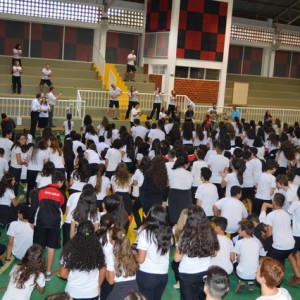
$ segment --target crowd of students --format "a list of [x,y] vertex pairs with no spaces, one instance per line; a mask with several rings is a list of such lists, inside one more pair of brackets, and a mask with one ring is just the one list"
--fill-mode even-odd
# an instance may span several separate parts
[[[170,116],[167,125],[163,119],[151,124],[148,120],[144,127],[137,117],[132,127],[121,126],[118,130],[105,116],[98,126],[88,114],[82,122],[82,135],[73,130],[74,123],[70,113],[63,125],[65,129],[65,142],[54,136],[51,128],[46,127],[41,137],[37,137],[33,144],[31,134],[24,133],[17,135],[15,141],[11,141],[12,131],[6,130],[0,140],[0,206],[0,223],[7,228],[8,243],[4,261],[10,261],[12,255],[21,260],[12,270],[10,283],[3,299],[15,299],[14,292],[21,299],[28,299],[35,286],[42,292],[46,281],[51,280],[55,250],[60,248],[60,234],[63,238],[59,277],[67,279],[66,292],[73,299],[133,299],[127,296],[130,292],[139,291],[149,300],[160,300],[168,282],[169,259],[171,247],[176,246],[172,264],[176,280],[173,288],[180,289],[181,299],[220,299],[228,292],[229,282],[228,274],[235,273],[239,282],[235,292],[241,293],[244,287],[253,290],[255,277],[262,287],[262,299],[292,299],[286,289],[277,287],[283,279],[283,266],[287,257],[295,273],[288,285],[300,285],[300,191],[299,187],[300,163],[299,157],[300,127],[298,123],[281,125],[279,119],[273,122],[271,117],[257,123],[253,120],[248,123],[235,117],[232,123],[193,124],[192,118],[180,125]],[[137,238],[133,245],[127,235],[130,223],[135,218]],[[41,253],[47,247],[47,264]],[[21,182],[26,183],[25,192],[20,189]],[[278,275],[274,278],[272,273],[275,268]]]

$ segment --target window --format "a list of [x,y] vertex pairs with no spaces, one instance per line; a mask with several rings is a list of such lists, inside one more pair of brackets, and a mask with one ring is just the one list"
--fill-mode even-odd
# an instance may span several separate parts
[[190,78],[197,79],[204,79],[205,69],[201,68],[191,68],[190,71]]
[[176,66],[175,77],[180,78],[186,78],[204,80],[214,80],[218,81],[219,79],[220,70],[216,69],[210,69],[198,68],[188,67]]

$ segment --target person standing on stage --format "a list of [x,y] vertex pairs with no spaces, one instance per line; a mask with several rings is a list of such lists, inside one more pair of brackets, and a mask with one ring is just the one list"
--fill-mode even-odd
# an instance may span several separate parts
[[127,81],[128,76],[131,71],[131,81],[136,81],[134,80],[136,71],[135,65],[136,59],[135,51],[136,50],[132,49],[127,57],[127,65],[126,72],[124,76],[124,81]]
[[62,93],[61,93],[57,96],[56,97],[53,93],[54,87],[52,86],[50,87],[50,91],[47,95],[48,99],[48,102],[50,106],[49,114],[48,125],[51,127],[56,127],[53,124],[53,119],[54,109],[56,102],[56,101],[60,99],[62,95]]
[[43,92],[43,88],[46,83],[48,87],[52,87],[53,85],[50,79],[51,75],[52,77],[52,72],[49,64],[46,64],[44,68],[42,70],[42,76],[39,84],[41,93]]
[[21,61],[21,57],[22,53],[21,44],[17,43],[13,50],[12,65],[13,66],[15,65],[15,61],[19,61],[19,65],[22,66]]
[[15,94],[17,90],[18,94],[21,94],[21,86],[22,88],[21,81],[22,67],[20,66],[20,62],[19,60],[15,60],[15,62],[12,68],[12,83],[13,93]]
[[111,84],[110,95],[109,107],[107,111],[106,116],[108,117],[109,112],[113,109],[114,109],[114,115],[113,119],[115,120],[119,120],[118,119],[117,115],[118,117],[119,104],[119,100],[118,98],[122,93],[121,89],[117,87],[116,86],[115,84]]
[[40,104],[41,98],[41,94],[39,93],[37,93],[35,98],[32,100],[31,109],[31,119],[30,134],[31,134],[33,138],[35,138],[35,134],[36,128],[38,121],[39,117],[39,113],[41,112]]

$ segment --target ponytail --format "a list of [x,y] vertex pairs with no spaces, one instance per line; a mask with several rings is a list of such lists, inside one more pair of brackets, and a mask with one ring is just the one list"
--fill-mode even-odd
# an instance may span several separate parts
[[243,183],[243,174],[246,168],[246,165],[244,160],[236,158],[235,157],[232,161],[232,165],[237,172],[237,178],[240,185],[244,184]]

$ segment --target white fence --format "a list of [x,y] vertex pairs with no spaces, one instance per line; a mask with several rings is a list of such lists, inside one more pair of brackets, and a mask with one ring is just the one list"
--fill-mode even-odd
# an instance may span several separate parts
[[[30,117],[31,109],[32,99],[24,98],[10,98],[0,97],[0,102],[1,112],[5,112],[9,117]],[[74,119],[79,118],[81,119],[85,114],[85,102],[79,100],[73,99],[75,100],[59,100],[56,102],[54,116],[55,114],[55,118],[59,118],[66,119],[66,113],[71,113]]]

